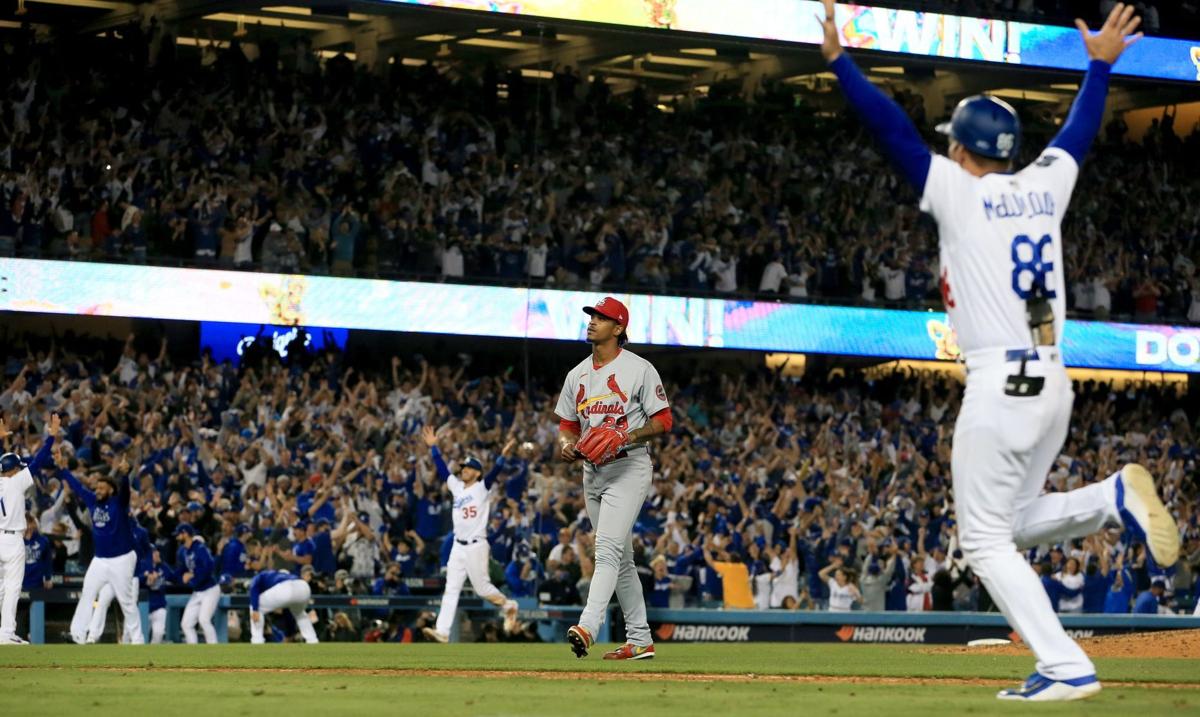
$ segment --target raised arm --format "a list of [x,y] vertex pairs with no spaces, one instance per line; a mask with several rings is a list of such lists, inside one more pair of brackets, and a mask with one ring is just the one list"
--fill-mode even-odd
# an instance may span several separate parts
[[919,194],[923,193],[932,157],[931,151],[922,139],[909,117],[895,101],[887,97],[864,77],[852,60],[842,49],[834,16],[834,0],[823,0],[825,16],[822,22],[824,33],[822,53],[837,78],[848,101],[877,140],[881,148],[895,167],[913,186]]
[[63,481],[70,486],[71,490],[88,504],[94,503],[95,499],[95,494],[78,480],[69,470],[64,467],[60,467],[58,474],[59,479]]
[[494,466],[484,477],[485,488],[490,490],[494,484],[501,471],[506,465],[507,458],[511,453],[516,444],[515,438],[509,438],[503,447],[500,455],[495,462]]
[[41,469],[50,457],[53,444],[61,428],[61,420],[58,414],[51,414],[50,420],[47,429],[47,437],[38,451],[29,463],[28,467],[30,472],[35,478],[35,483]]
[[1112,67],[1126,47],[1141,38],[1141,33],[1133,34],[1140,22],[1140,18],[1134,15],[1134,5],[1117,4],[1110,13],[1099,32],[1093,35],[1082,20],[1077,19],[1076,23],[1090,59],[1089,66],[1081,87],[1063,127],[1050,143],[1049,147],[1059,147],[1070,154],[1080,165],[1101,126],[1108,88],[1109,76]]
[[430,450],[439,478],[445,480],[450,476],[450,472],[438,447],[436,433],[432,427],[427,425],[422,430],[422,438]]

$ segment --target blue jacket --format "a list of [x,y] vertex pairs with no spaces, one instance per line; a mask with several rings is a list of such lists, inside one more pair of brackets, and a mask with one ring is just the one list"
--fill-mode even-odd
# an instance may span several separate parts
[[[194,538],[190,547],[180,545],[177,552],[174,581],[179,584],[190,588],[194,592],[204,591],[216,585],[214,574],[215,562],[209,550],[202,539]],[[192,573],[191,578],[185,583],[182,579],[184,573]]]
[[1159,600],[1149,589],[1139,594],[1135,603],[1133,612],[1136,614],[1158,614],[1159,610]]
[[312,566],[316,573],[331,576],[337,571],[337,563],[332,544],[331,533],[327,530],[319,530],[311,540],[314,546]]
[[286,571],[267,570],[256,575],[252,580],[249,587],[250,610],[259,611],[259,599],[263,593],[279,584],[292,580],[299,580],[299,577]]
[[96,494],[77,480],[69,470],[61,469],[58,474],[85,503],[91,516],[95,557],[104,558],[118,557],[134,551],[134,542],[132,532],[132,519],[129,512],[130,496],[130,487],[128,477],[122,477],[117,491],[104,501],[98,500]]
[[229,574],[235,577],[244,577],[250,572],[247,566],[248,558],[244,545],[237,537],[229,539],[221,552],[220,561],[221,567],[220,572]]
[[31,538],[25,540],[25,571],[22,586],[22,590],[42,590],[44,580],[50,579],[53,573],[53,559],[54,551],[49,539],[39,533],[35,533]]

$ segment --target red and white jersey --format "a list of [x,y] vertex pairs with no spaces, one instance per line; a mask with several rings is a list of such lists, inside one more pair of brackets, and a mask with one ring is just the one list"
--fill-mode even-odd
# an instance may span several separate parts
[[0,529],[14,531],[24,532],[26,528],[26,495],[34,486],[33,478],[29,468],[25,467],[11,477],[0,477]]
[[1061,226],[1078,174],[1078,165],[1068,152],[1051,146],[1033,163],[1015,173],[992,173],[976,178],[946,156],[934,155],[919,206],[937,221],[939,233],[942,296],[960,347],[969,364],[971,352],[983,349],[1015,349],[1034,346],[1026,314],[1026,300],[1035,281],[1044,286],[1054,312],[1056,342],[1061,340],[1066,308]]
[[453,498],[453,531],[456,540],[470,541],[478,539],[486,539],[490,508],[490,492],[481,476],[469,487],[458,477],[451,473],[446,482]]
[[644,426],[651,416],[669,407],[665,391],[658,373],[650,362],[622,348],[614,359],[602,367],[595,366],[592,357],[588,356],[567,374],[555,411],[561,419],[580,422],[581,438],[592,428],[607,424],[631,431]]

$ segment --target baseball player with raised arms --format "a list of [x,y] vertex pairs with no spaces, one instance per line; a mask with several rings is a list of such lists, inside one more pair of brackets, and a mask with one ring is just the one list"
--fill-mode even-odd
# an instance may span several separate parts
[[516,625],[518,604],[508,598],[491,582],[488,571],[490,548],[487,538],[492,489],[516,443],[515,439],[508,439],[491,471],[485,476],[480,462],[475,457],[468,457],[461,463],[458,477],[450,472],[437,445],[438,438],[432,427],[424,426],[421,437],[429,448],[439,477],[445,480],[453,498],[453,542],[447,566],[446,585],[434,628],[426,627],[421,631],[428,639],[441,643],[448,642],[463,584],[468,579],[477,595],[500,608],[505,618],[505,632],[512,632]]
[[305,580],[286,571],[265,570],[259,573],[251,580],[249,588],[251,637],[251,644],[265,644],[264,632],[265,614],[280,610],[287,610],[293,617],[301,635],[307,644],[315,644],[319,642],[316,632],[307,613],[307,608],[311,598],[311,588]]
[[942,296],[967,364],[966,390],[953,435],[952,468],[959,541],[971,566],[1010,623],[1037,657],[1036,672],[1020,687],[999,692],[1001,700],[1061,701],[1085,698],[1101,691],[1093,664],[1062,627],[1032,567],[1019,554],[1017,549],[1089,535],[1111,524],[1123,526],[1133,538],[1145,542],[1154,561],[1167,568],[1179,557],[1179,534],[1174,521],[1158,496],[1150,474],[1132,463],[1101,482],[1065,493],[1042,494],[1048,471],[1059,454],[1069,428],[1073,393],[1060,351],[1066,294],[1061,225],[1080,167],[1102,121],[1110,70],[1127,46],[1138,39],[1132,5],[1117,4],[1097,34],[1076,20],[1090,63],[1067,121],[1033,165],[1013,169],[1021,137],[1016,111],[998,99],[980,95],[960,101],[949,124],[937,128],[950,136],[949,157],[931,153],[902,109],[868,82],[840,46],[834,0],[825,0],[823,53],[848,99],[898,170],[915,188],[922,208],[938,223]]
[[[49,458],[52,445],[60,427],[60,418],[56,414],[51,416],[48,426],[48,436],[32,460],[25,462],[15,453],[7,452],[0,456],[0,644],[29,644],[16,635],[16,615],[24,578],[26,563],[25,535],[26,531],[26,497],[29,491],[37,486],[35,477]],[[0,419],[0,441],[10,434]]]
[[610,601],[615,591],[626,622],[627,643],[604,655],[604,659],[653,659],[654,651],[640,579],[633,562],[632,529],[651,486],[652,464],[646,441],[671,429],[673,420],[663,385],[656,369],[648,361],[622,348],[628,337],[629,312],[625,305],[613,297],[604,297],[596,306],[582,309],[590,316],[586,335],[593,352],[567,374],[555,411],[560,421],[558,441],[561,459],[569,462],[584,459],[584,489],[588,515],[595,531],[594,571],[586,605],[578,624],[569,628],[567,638],[576,657],[586,656],[602,623]]
[[67,468],[60,448],[55,448],[55,463],[59,468],[58,475],[85,504],[91,517],[94,548],[94,556],[86,571],[80,597],[70,627],[71,638],[78,644],[96,643],[101,635],[92,631],[94,607],[101,590],[110,585],[124,616],[128,644],[144,644],[136,584],[134,576],[137,562],[130,510],[131,489],[127,470],[121,470],[119,478],[104,474],[95,482],[94,489],[87,488]]

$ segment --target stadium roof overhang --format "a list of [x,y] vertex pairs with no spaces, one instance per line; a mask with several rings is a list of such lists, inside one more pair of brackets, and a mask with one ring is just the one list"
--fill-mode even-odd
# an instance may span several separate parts
[[[22,0],[0,13],[0,31],[27,23],[40,32],[97,34],[120,33],[122,27],[154,17],[172,29],[184,47],[205,45],[212,38],[223,46],[236,36],[245,44],[268,37],[280,42],[302,38],[327,58],[340,53],[355,61],[369,48],[376,61],[417,65],[429,62],[444,66],[491,61],[532,78],[547,78],[553,68],[570,65],[604,78],[618,94],[642,86],[661,102],[687,95],[702,95],[723,82],[742,92],[752,91],[760,79],[780,80],[818,104],[833,93],[832,80],[814,46],[727,38],[555,20],[542,22],[534,18],[375,1],[277,3],[224,0],[161,0],[138,4],[108,0]],[[987,90],[1019,103],[1040,105],[1051,112],[1064,109],[1077,91],[1078,74],[869,52],[858,59],[874,82],[905,87],[950,106],[963,96]],[[1118,110],[1200,100],[1196,86],[1119,80],[1109,106]]]

